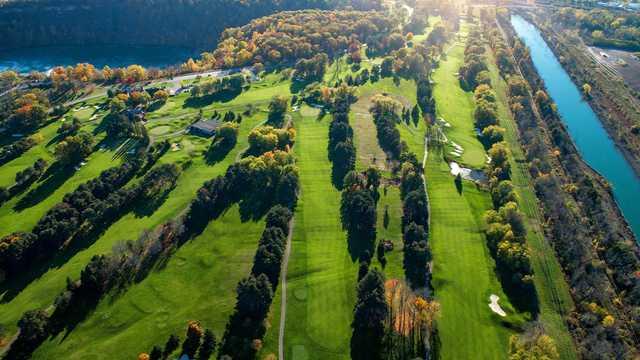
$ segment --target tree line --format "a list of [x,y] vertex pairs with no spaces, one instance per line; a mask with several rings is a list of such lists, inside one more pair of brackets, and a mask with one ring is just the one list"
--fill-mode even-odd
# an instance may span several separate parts
[[349,122],[349,117],[350,105],[356,101],[356,99],[352,89],[342,84],[333,94],[330,110],[333,119],[330,124],[329,130],[328,153],[328,157],[332,164],[332,182],[338,189],[342,188],[344,179],[347,173],[355,169],[356,153],[355,147],[353,141],[353,130]]
[[248,81],[245,75],[241,73],[235,74],[198,83],[193,86],[191,90],[191,96],[196,97],[208,96],[215,95],[221,92],[227,92],[236,94],[240,93]]
[[180,356],[186,355],[189,359],[200,360],[208,360],[214,355],[218,345],[217,338],[211,329],[203,329],[201,324],[197,321],[192,320],[188,322],[185,339],[180,347],[180,337],[175,334],[171,334],[167,340],[164,346],[154,345],[149,353],[143,352],[138,355],[138,360],[166,360],[180,348]]
[[488,225],[486,232],[489,249],[496,260],[496,264],[500,279],[515,304],[525,307],[533,313],[537,312],[537,298],[534,283],[529,251],[526,241],[526,231],[523,215],[519,209],[517,197],[510,179],[510,154],[507,144],[503,142],[505,129],[499,126],[496,95],[492,87],[486,59],[486,49],[482,29],[479,27],[471,31],[466,45],[464,63],[459,72],[461,85],[466,89],[474,91],[474,99],[476,106],[474,114],[476,126],[480,131],[480,139],[487,149],[487,153],[491,160],[486,169],[489,179],[489,188],[492,197],[494,209],[486,212],[485,220]]
[[[287,64],[292,65],[301,59],[308,59],[298,64],[298,68],[303,76],[318,77],[317,67],[314,63],[324,61],[324,56],[319,54],[325,54],[329,58],[334,58],[340,55],[351,46],[367,43],[372,49],[383,51],[404,46],[403,36],[395,33],[398,23],[381,12],[365,12],[344,10],[332,11],[306,10],[307,11],[284,12],[256,19],[244,26],[237,28],[228,28],[223,32],[217,48],[212,53],[204,53],[198,63],[199,67],[230,68],[252,65],[280,67]],[[391,40],[400,35],[400,43]]]
[[220,356],[225,355],[235,359],[253,359],[262,346],[261,341],[266,332],[265,321],[274,297],[280,275],[282,262],[289,233],[289,224],[293,216],[291,210],[281,205],[276,205],[267,213],[265,226],[256,251],[250,275],[239,282],[236,290],[237,294],[235,310],[231,317],[226,329],[220,348]]
[[382,149],[388,154],[391,159],[398,160],[406,145],[401,141],[399,132],[395,125],[401,121],[401,117],[398,113],[403,106],[396,100],[388,96],[377,94],[371,99],[372,104],[369,110],[373,117],[373,120],[376,127],[378,141]]
[[566,26],[571,28],[578,29],[583,37],[588,41],[597,46],[611,47],[634,51],[640,51],[640,15],[632,12],[621,12],[604,9],[596,9],[586,10],[564,7],[552,13],[553,20]]
[[[95,255],[81,272],[80,279],[76,281],[69,280],[66,289],[55,299],[53,311],[35,310],[26,312],[19,322],[20,333],[5,356],[9,359],[27,358],[48,337],[70,328],[83,319],[98,303],[102,298],[114,289],[126,287],[131,281],[139,281],[146,277],[157,262],[168,257],[188,239],[201,232],[210,220],[216,218],[233,203],[240,202],[241,218],[259,217],[276,204],[292,207],[297,196],[298,178],[291,154],[277,151],[265,153],[259,157],[248,157],[230,166],[225,174],[206,183],[198,190],[196,198],[192,201],[185,215],[160,225],[156,231],[146,231],[135,241],[124,242],[115,247],[112,253],[104,255]],[[106,191],[106,183],[95,189]],[[154,184],[153,177],[149,177],[149,181]],[[146,183],[148,179],[143,179],[142,183]]]
[[271,126],[260,126],[251,131],[249,135],[249,148],[245,154],[248,155],[256,155],[271,151],[278,150],[288,151],[288,149],[292,147],[294,143],[296,133],[294,128],[292,127],[285,129],[275,128]]
[[[547,220],[546,234],[553,244],[567,277],[576,306],[566,319],[580,354],[586,358],[596,353],[603,357],[628,357],[637,352],[634,339],[638,332],[638,279],[634,275],[638,270],[637,245],[616,209],[612,198],[582,161],[544,88],[526,48],[517,38],[506,13],[498,13],[498,20],[507,34],[507,42],[503,46],[515,56],[516,62],[525,78],[502,70],[508,66],[500,66],[502,76],[508,79],[510,101],[526,152],[537,195],[542,204]],[[536,118],[536,108],[540,111],[541,119]],[[495,43],[504,41],[496,37]],[[499,33],[495,32],[491,36],[498,37]],[[529,88],[535,95],[530,97]],[[598,239],[594,248],[594,238]]]
[[68,241],[80,241],[97,228],[104,229],[129,210],[132,204],[140,200],[150,201],[173,187],[180,173],[179,169],[174,165],[162,165],[153,169],[137,184],[128,188],[123,188],[133,177],[139,169],[139,165],[127,162],[119,166],[105,170],[96,178],[91,180],[64,196],[63,200],[51,209],[40,219],[31,232],[17,232],[6,236],[0,242],[0,268],[4,275],[5,280],[13,278],[27,271],[29,267],[38,262],[46,261],[63,249]]
[[5,202],[26,189],[39,179],[43,174],[48,164],[44,159],[38,158],[34,163],[34,164],[27,168],[16,173],[15,178],[15,183],[8,188],[0,186],[0,207]]
[[49,99],[45,91],[38,89],[31,89],[15,98],[3,112],[5,113],[4,119],[0,121],[0,133],[9,134],[29,133],[34,131],[45,123],[48,117],[48,113],[50,105]]
[[30,137],[26,137],[8,145],[3,146],[0,150],[0,165],[3,165],[19,157],[36,144],[37,144],[36,140]]
[[429,264],[431,260],[431,254],[428,243],[429,221],[429,207],[422,172],[422,167],[413,154],[404,153],[400,173],[400,193],[403,210],[402,222],[403,240],[404,244],[403,249],[404,256],[403,265],[407,280],[414,289],[429,287],[431,274]]

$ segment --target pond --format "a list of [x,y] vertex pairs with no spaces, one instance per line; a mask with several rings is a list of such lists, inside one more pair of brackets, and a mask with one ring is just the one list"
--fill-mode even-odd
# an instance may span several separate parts
[[582,97],[581,93],[561,65],[535,26],[518,15],[511,17],[511,22],[516,32],[523,42],[529,47],[532,60],[539,74],[544,81],[550,96],[557,105],[558,111],[582,157],[589,165],[597,171],[611,184],[614,196],[623,214],[635,233],[636,239],[640,239],[640,179],[635,173],[632,168],[606,131],[596,114]]
[[65,66],[88,62],[99,68],[107,65],[111,67],[120,67],[137,64],[147,67],[163,67],[182,63],[190,57],[199,57],[199,51],[190,48],[165,46],[161,47],[155,46],[119,46],[114,45],[96,46],[91,46],[61,46],[13,49],[4,50],[0,51],[0,71],[11,69],[23,73],[27,73],[31,71],[46,71],[57,65]]

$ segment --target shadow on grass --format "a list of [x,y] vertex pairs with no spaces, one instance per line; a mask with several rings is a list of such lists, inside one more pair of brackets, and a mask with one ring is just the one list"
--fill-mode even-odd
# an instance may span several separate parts
[[290,93],[295,94],[299,93],[307,87],[308,85],[314,83],[311,81],[292,80],[290,87]]
[[133,212],[136,218],[148,217],[154,214],[156,210],[162,206],[165,203],[173,189],[169,189],[166,191],[164,191],[162,195],[149,201],[141,201],[138,205],[134,207]]
[[64,139],[65,139],[66,135],[60,134],[56,134],[54,137],[49,140],[45,146],[48,147],[58,143]]
[[530,313],[532,318],[536,318],[540,311],[539,306],[539,301],[536,289],[533,283],[527,284],[522,284],[516,283],[513,279],[514,274],[498,267],[497,266],[496,271],[504,292],[513,306],[517,311]]
[[223,160],[231,151],[235,146],[238,140],[234,139],[235,140],[232,144],[231,142],[228,143],[224,141],[219,141],[213,144],[209,148],[205,154],[205,161],[207,165],[211,166]]
[[228,102],[234,99],[242,93],[242,89],[240,89],[235,91],[227,90],[208,95],[203,96],[199,97],[190,97],[184,102],[183,108],[201,108],[210,105],[215,102]]
[[64,166],[57,162],[56,162],[48,167],[42,177],[42,179],[37,187],[31,190],[23,197],[22,197],[14,207],[14,211],[19,212],[31,207],[41,202],[47,198],[52,194],[70,178],[77,172],[73,166]]
[[52,269],[59,269],[70,261],[75,255],[91,246],[108,230],[110,226],[116,222],[129,212],[131,208],[127,208],[118,215],[114,217],[102,221],[99,226],[95,226],[88,230],[84,231],[82,229],[77,233],[68,241],[68,245],[49,260],[32,262],[36,266],[31,266],[29,271],[4,283],[0,287],[0,291],[3,295],[0,299],[0,303],[6,303],[11,301],[31,283]]

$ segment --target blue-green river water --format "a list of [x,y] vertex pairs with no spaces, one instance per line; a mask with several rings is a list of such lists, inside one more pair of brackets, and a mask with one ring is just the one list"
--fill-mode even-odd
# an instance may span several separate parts
[[27,73],[31,71],[46,71],[55,66],[63,66],[74,65],[78,63],[90,63],[101,69],[105,65],[112,67],[120,67],[137,64],[147,67],[164,67],[183,63],[190,57],[197,57],[199,53],[195,49],[171,46],[151,46],[92,45],[88,46],[59,46],[0,50],[0,71],[11,69],[23,73]]
[[557,105],[559,113],[581,155],[586,162],[608,180],[613,189],[614,196],[625,217],[632,228],[637,239],[640,239],[640,179],[635,173],[621,152],[610,138],[599,119],[587,102],[583,100],[581,93],[561,65],[535,26],[519,16],[511,16],[511,22],[517,34],[525,44],[529,47],[532,60],[539,74],[544,81],[550,96]]

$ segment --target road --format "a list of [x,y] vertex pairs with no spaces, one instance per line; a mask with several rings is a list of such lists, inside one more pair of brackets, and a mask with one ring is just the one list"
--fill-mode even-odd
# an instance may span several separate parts
[[292,239],[295,223],[295,219],[291,218],[289,225],[289,231],[282,265],[281,284],[281,294],[282,292],[281,300],[279,332],[278,343],[278,357],[280,360],[284,360],[284,333],[286,321],[287,293],[287,276],[288,264],[291,251]]

